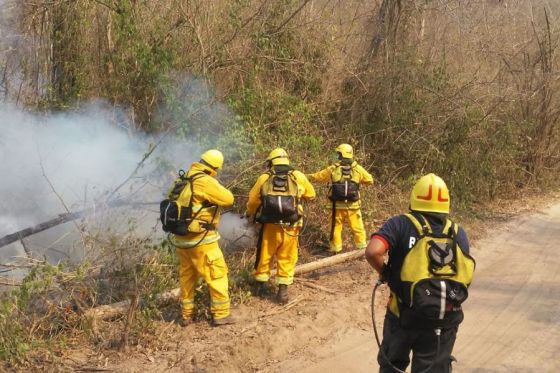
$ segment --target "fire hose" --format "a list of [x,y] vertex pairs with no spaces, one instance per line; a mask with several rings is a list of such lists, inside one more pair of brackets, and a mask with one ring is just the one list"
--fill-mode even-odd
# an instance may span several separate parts
[[[371,303],[371,311],[372,323],[376,341],[378,346],[380,355],[389,365],[395,372],[404,373],[408,373],[393,365],[388,357],[386,356],[385,351],[381,348],[381,344],[376,325],[375,320],[375,298],[377,290],[384,282],[377,280],[372,292]],[[439,354],[441,341],[440,339],[441,333],[441,328],[436,328],[434,331],[437,337],[437,348],[434,360],[432,362],[427,368],[419,373],[426,373],[430,371],[435,363],[436,359]]]

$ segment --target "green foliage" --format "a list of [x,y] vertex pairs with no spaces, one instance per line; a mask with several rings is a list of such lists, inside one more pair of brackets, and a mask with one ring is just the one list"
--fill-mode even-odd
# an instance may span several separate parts
[[72,300],[76,293],[68,290],[73,287],[69,284],[85,286],[83,275],[88,266],[86,262],[74,271],[67,271],[63,264],[55,265],[45,263],[35,266],[22,282],[20,287],[9,293],[2,294],[0,301],[0,359],[10,364],[15,365],[25,364],[29,354],[39,347],[49,347],[55,349],[63,348],[65,341],[65,333],[74,326],[77,320],[70,315]]
[[21,363],[31,348],[31,346],[27,331],[20,322],[14,322],[19,313],[17,307],[13,299],[5,298],[0,301],[0,360],[9,361],[13,363]]
[[0,359],[11,365],[27,365],[34,354],[46,350],[53,354],[65,348],[67,337],[84,336],[83,331],[90,331],[89,338],[98,339],[97,333],[92,333],[93,326],[88,324],[83,317],[83,312],[103,301],[109,303],[137,297],[141,306],[133,319],[129,321],[123,332],[128,343],[135,343],[155,328],[154,320],[161,318],[161,312],[155,296],[177,286],[177,259],[174,250],[165,243],[152,245],[129,236],[119,237],[109,237],[105,243],[112,249],[107,252],[111,253],[101,272],[93,271],[87,261],[71,269],[62,263],[55,265],[44,263],[33,267],[17,289],[9,293],[2,294],[0,301]]
[[[363,209],[366,225],[373,226],[380,215],[405,209],[409,190],[419,176],[432,171],[443,177],[450,187],[454,208],[464,209],[534,183],[539,186],[557,187],[560,137],[557,112],[559,72],[553,62],[557,32],[535,14],[531,24],[523,25],[519,16],[509,25],[503,17],[503,7],[490,4],[482,10],[473,5],[453,38],[455,21],[448,18],[447,4],[403,4],[384,2],[387,7],[363,20],[363,1],[346,1],[344,7],[326,2],[323,6],[294,0],[269,2],[251,0],[215,1],[123,1],[79,2],[25,1],[21,31],[44,44],[22,59],[23,87],[31,87],[38,97],[30,101],[41,107],[62,109],[92,98],[105,97],[117,107],[126,107],[136,126],[149,132],[169,131],[178,141],[221,149],[226,154],[226,166],[220,175],[239,197],[240,210],[268,151],[279,146],[286,148],[294,165],[308,174],[331,164],[334,147],[343,141],[354,145],[358,161],[374,174],[377,186],[364,192]],[[34,347],[51,339],[61,342],[77,321],[61,310],[79,299],[85,307],[138,297],[144,306],[130,326],[131,337],[140,338],[161,315],[154,296],[177,285],[175,250],[164,243],[154,246],[143,240],[111,235],[93,245],[112,254],[102,274],[92,279],[85,267],[68,269],[63,266],[39,266],[30,273],[18,291],[3,298],[0,310],[0,357],[12,361],[22,361]],[[308,224],[301,235],[302,258],[310,257],[318,242],[326,244],[329,230],[321,198],[318,203],[305,206]],[[230,257],[230,290],[234,304],[246,301],[251,267],[245,258]],[[197,303],[208,304],[207,287],[197,286]],[[504,49],[499,43],[514,38],[525,41]],[[527,12],[512,3],[507,12]],[[79,285],[87,284],[85,291],[71,292]],[[323,198],[327,190],[317,186],[318,195]],[[45,26],[37,26],[36,19],[46,19]],[[491,20],[500,19],[499,27],[493,27]],[[61,291],[81,296],[61,296]],[[481,19],[487,27],[477,27]],[[162,169],[169,168],[162,159]]]
[[[342,109],[353,107],[348,111],[342,110],[336,120],[352,122],[346,132],[349,137],[366,138],[375,172],[379,179],[393,179],[396,169],[410,187],[419,176],[434,171],[446,180],[451,190],[455,206],[465,208],[473,203],[492,199],[504,192],[518,187],[524,178],[519,162],[524,150],[520,140],[524,130],[513,123],[501,123],[494,120],[478,107],[455,99],[456,82],[446,70],[444,63],[436,67],[415,63],[413,56],[406,53],[395,56],[392,66],[381,76],[371,76],[376,89],[356,100],[353,95],[348,103],[342,102]],[[355,110],[369,115],[354,116]]]
[[238,258],[228,258],[230,263],[235,263],[231,269],[230,267],[229,280],[229,288],[230,300],[232,305],[237,305],[245,303],[251,297],[250,286],[253,282],[252,272],[254,263],[250,262],[244,262]]
[[317,114],[310,105],[300,98],[280,92],[258,91],[254,89],[246,89],[237,95],[229,98],[229,104],[246,125],[246,131],[256,154],[265,153],[279,146],[283,147],[291,154],[300,159],[311,158],[316,158],[321,152],[322,137],[318,131]]
[[149,30],[140,30],[146,26],[137,16],[136,2],[129,0],[117,0],[116,5],[118,11],[112,13],[114,24],[115,45],[107,56],[107,62],[114,78],[107,80],[107,91],[112,99],[123,104],[132,106],[135,111],[136,120],[144,125],[145,130],[153,130],[155,122],[152,122],[152,116],[162,93],[170,83],[168,73],[175,57],[174,50],[168,47],[165,42],[167,33],[165,21],[157,17],[152,18]]

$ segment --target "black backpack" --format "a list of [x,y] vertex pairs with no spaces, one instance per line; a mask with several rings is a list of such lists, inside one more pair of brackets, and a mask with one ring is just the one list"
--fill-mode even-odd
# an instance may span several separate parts
[[353,202],[360,200],[359,187],[359,183],[358,183],[352,179],[353,173],[353,169],[351,165],[339,165],[337,170],[333,173],[332,178],[331,192],[329,198],[334,202],[338,201]]
[[[189,226],[198,214],[198,212],[193,216],[192,206],[193,196],[193,181],[205,175],[202,173],[198,173],[189,177],[185,176],[185,172],[181,169],[179,172],[179,176],[175,181],[168,195],[168,198],[164,199],[160,204],[160,219],[162,223],[162,229],[166,232],[182,236],[187,234],[189,231]],[[183,206],[177,203],[177,200],[186,187],[190,188],[190,194],[188,206]]]
[[261,203],[256,220],[261,223],[284,224],[291,224],[295,223],[300,219],[299,210],[300,199],[298,186],[292,171],[284,173],[277,173],[272,170],[268,172],[269,176],[268,180],[261,186]]

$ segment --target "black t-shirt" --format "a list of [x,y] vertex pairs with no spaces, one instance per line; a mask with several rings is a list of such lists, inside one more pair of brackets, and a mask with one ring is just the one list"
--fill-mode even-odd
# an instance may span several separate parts
[[[414,244],[419,239],[420,235],[413,223],[404,215],[398,215],[387,220],[379,230],[372,235],[380,237],[388,244],[389,261],[390,271],[389,285],[393,292],[399,294],[400,275],[400,271],[405,257]],[[436,217],[425,214],[421,215],[428,221],[433,233],[439,234],[442,233],[444,222]],[[464,253],[469,254],[469,244],[467,236],[464,230],[459,226],[457,237],[457,243]],[[420,223],[422,218],[418,212],[411,213],[416,216]]]

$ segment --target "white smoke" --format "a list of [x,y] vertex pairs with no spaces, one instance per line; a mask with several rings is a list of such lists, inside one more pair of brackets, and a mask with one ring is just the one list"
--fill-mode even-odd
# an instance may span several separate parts
[[[106,199],[130,176],[144,156],[160,138],[150,138],[138,132],[130,135],[128,131],[114,124],[111,113],[104,109],[100,103],[78,112],[62,114],[36,115],[24,112],[10,105],[0,104],[0,174],[2,178],[0,185],[0,237],[56,217],[60,214],[94,207]],[[174,176],[172,172],[160,172],[170,170],[185,169],[199,157],[200,149],[196,146],[169,136],[163,139],[136,175],[114,194],[114,199],[123,199],[144,203],[153,201],[157,204],[140,210],[131,209],[117,221],[99,220],[114,231],[135,224],[141,234],[155,234],[157,239],[162,237],[161,231],[147,229],[157,227],[158,205]],[[34,253],[40,253],[55,261],[67,257],[79,258],[84,254],[79,251],[68,252],[69,247],[76,249],[75,245],[68,240],[77,240],[77,231],[73,223],[68,223],[26,239],[26,243]],[[0,259],[23,255],[23,247],[17,244],[0,249]]]
[[[135,227],[138,234],[150,235],[157,240],[164,236],[158,224],[158,203],[166,192],[179,169],[187,170],[191,163],[199,158],[202,148],[191,141],[183,140],[201,133],[212,139],[204,147],[218,146],[226,152],[239,147],[229,145],[239,139],[224,131],[230,130],[233,116],[227,106],[218,101],[205,80],[189,76],[178,76],[177,80],[185,83],[177,85],[172,102],[162,106],[156,114],[157,120],[172,129],[168,132],[152,136],[136,131],[128,119],[127,115],[101,100],[88,106],[62,113],[29,113],[6,101],[16,102],[17,88],[23,86],[19,55],[27,52],[25,39],[17,34],[17,0],[0,0],[0,102],[0,126],[0,239],[4,236],[56,217],[60,214],[95,208],[94,221],[101,224],[94,228],[98,230]],[[0,247],[0,263],[25,254],[23,244],[34,254],[44,255],[52,261],[69,257],[78,259],[84,254],[77,251],[78,227],[73,223],[67,223],[8,246]],[[108,220],[101,212],[102,204],[111,196],[115,199],[154,204],[133,209],[120,216],[121,221]],[[227,241],[233,233],[243,235],[246,229],[242,224],[236,228],[233,219],[231,226],[222,235]],[[122,186],[143,158],[155,145],[156,147],[137,173]],[[225,217],[224,225],[230,226]]]
[[221,243],[222,248],[226,250],[235,250],[240,248],[243,249],[250,247],[254,247],[256,244],[256,230],[254,225],[243,216],[233,213],[227,213],[221,216],[219,231],[222,238]]
[[[0,186],[0,218],[8,223],[0,227],[0,235],[6,234],[15,228],[20,229],[69,210],[78,210],[89,206],[114,189],[130,175],[149,147],[148,139],[138,134],[132,137],[125,131],[110,123],[110,118],[100,105],[93,105],[79,113],[60,114],[41,116],[24,113],[10,105],[0,105],[0,174],[3,180]],[[183,162],[192,160],[192,152],[187,150],[176,154],[178,159],[182,154]],[[144,188],[143,192],[149,196],[158,195],[153,191],[149,192]],[[152,172],[154,167],[152,161],[150,165]],[[122,192],[131,192],[125,188]],[[193,145],[184,147],[192,149]]]
[[[56,217],[60,214],[101,207],[100,203],[110,198],[142,203],[155,203],[138,209],[128,209],[115,220],[114,216],[110,219],[103,215],[98,216],[98,225],[87,229],[109,230],[116,231],[134,225],[139,235],[160,239],[164,237],[158,222],[158,203],[163,197],[179,169],[187,169],[193,161],[197,161],[203,149],[193,144],[179,139],[171,132],[152,137],[132,130],[122,114],[109,109],[102,101],[80,110],[66,113],[36,114],[25,112],[9,104],[0,104],[0,174],[2,178],[0,185],[0,238],[4,236]],[[75,223],[67,223],[26,239],[27,249],[44,256],[53,261],[70,258],[78,260],[85,255],[82,245],[75,245],[79,237]],[[220,229],[225,246],[238,247],[245,245],[251,246],[254,236],[253,230],[237,215],[230,213],[224,215]],[[20,242],[0,249],[0,262],[15,256],[24,256],[23,247]],[[155,145],[156,147],[136,174],[125,184],[142,159]]]

